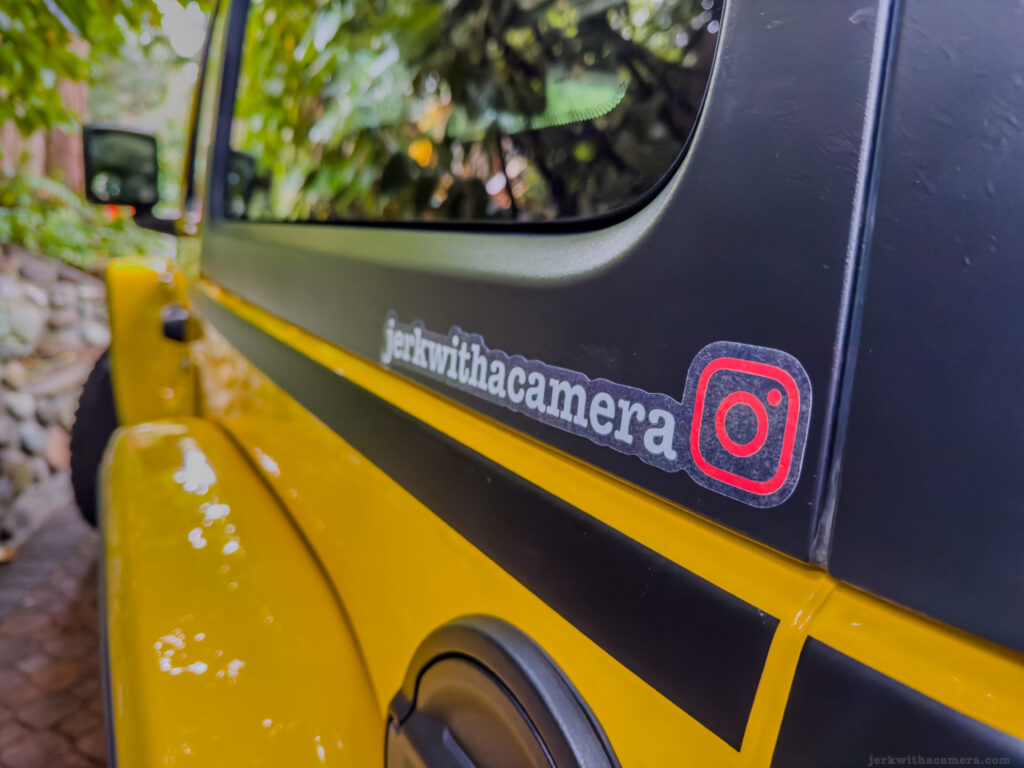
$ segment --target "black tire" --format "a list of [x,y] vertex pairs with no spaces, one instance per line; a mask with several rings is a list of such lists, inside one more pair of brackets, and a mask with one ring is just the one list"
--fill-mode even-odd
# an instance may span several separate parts
[[97,481],[102,456],[111,436],[118,426],[112,386],[109,351],[105,351],[98,359],[83,387],[70,437],[71,456],[70,460],[71,480],[75,498],[83,518],[94,528],[97,524]]

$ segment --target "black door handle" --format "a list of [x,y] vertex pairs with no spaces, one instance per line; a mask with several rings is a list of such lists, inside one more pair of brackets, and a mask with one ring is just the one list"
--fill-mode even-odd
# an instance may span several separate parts
[[173,303],[163,307],[160,314],[163,334],[165,338],[178,342],[184,342],[193,340],[199,337],[198,324],[193,319],[188,309],[178,303]]

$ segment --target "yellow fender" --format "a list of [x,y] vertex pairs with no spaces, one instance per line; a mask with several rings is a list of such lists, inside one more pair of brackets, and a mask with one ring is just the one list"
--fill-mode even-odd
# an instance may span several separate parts
[[216,425],[200,419],[188,418],[121,428],[108,447],[101,476],[101,520],[104,537],[104,619],[110,716],[117,764],[126,768],[157,765],[348,766],[355,768],[383,764],[384,705],[377,701],[344,610],[291,519],[234,444]]

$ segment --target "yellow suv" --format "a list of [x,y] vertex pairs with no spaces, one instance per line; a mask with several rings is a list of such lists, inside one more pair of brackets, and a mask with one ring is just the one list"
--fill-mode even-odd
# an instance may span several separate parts
[[197,82],[180,219],[156,217],[157,142],[141,133],[94,125],[84,135],[89,193],[97,203],[134,205],[138,223],[178,235],[177,261],[117,261],[107,273],[113,344],[86,387],[75,435],[74,477],[84,512],[98,516],[105,548],[104,623],[112,749],[119,765],[664,768],[1024,764],[1024,526],[1018,485],[1024,450],[1021,290],[1024,286],[1022,9],[1008,2],[712,0],[231,0],[214,13]]

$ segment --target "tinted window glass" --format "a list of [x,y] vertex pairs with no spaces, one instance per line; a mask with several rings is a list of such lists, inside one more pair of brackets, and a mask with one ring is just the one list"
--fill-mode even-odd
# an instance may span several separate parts
[[719,0],[252,0],[235,106],[225,208],[229,217],[270,220],[543,221],[594,216],[625,207],[650,191],[674,164],[690,134],[707,83],[719,25]]

